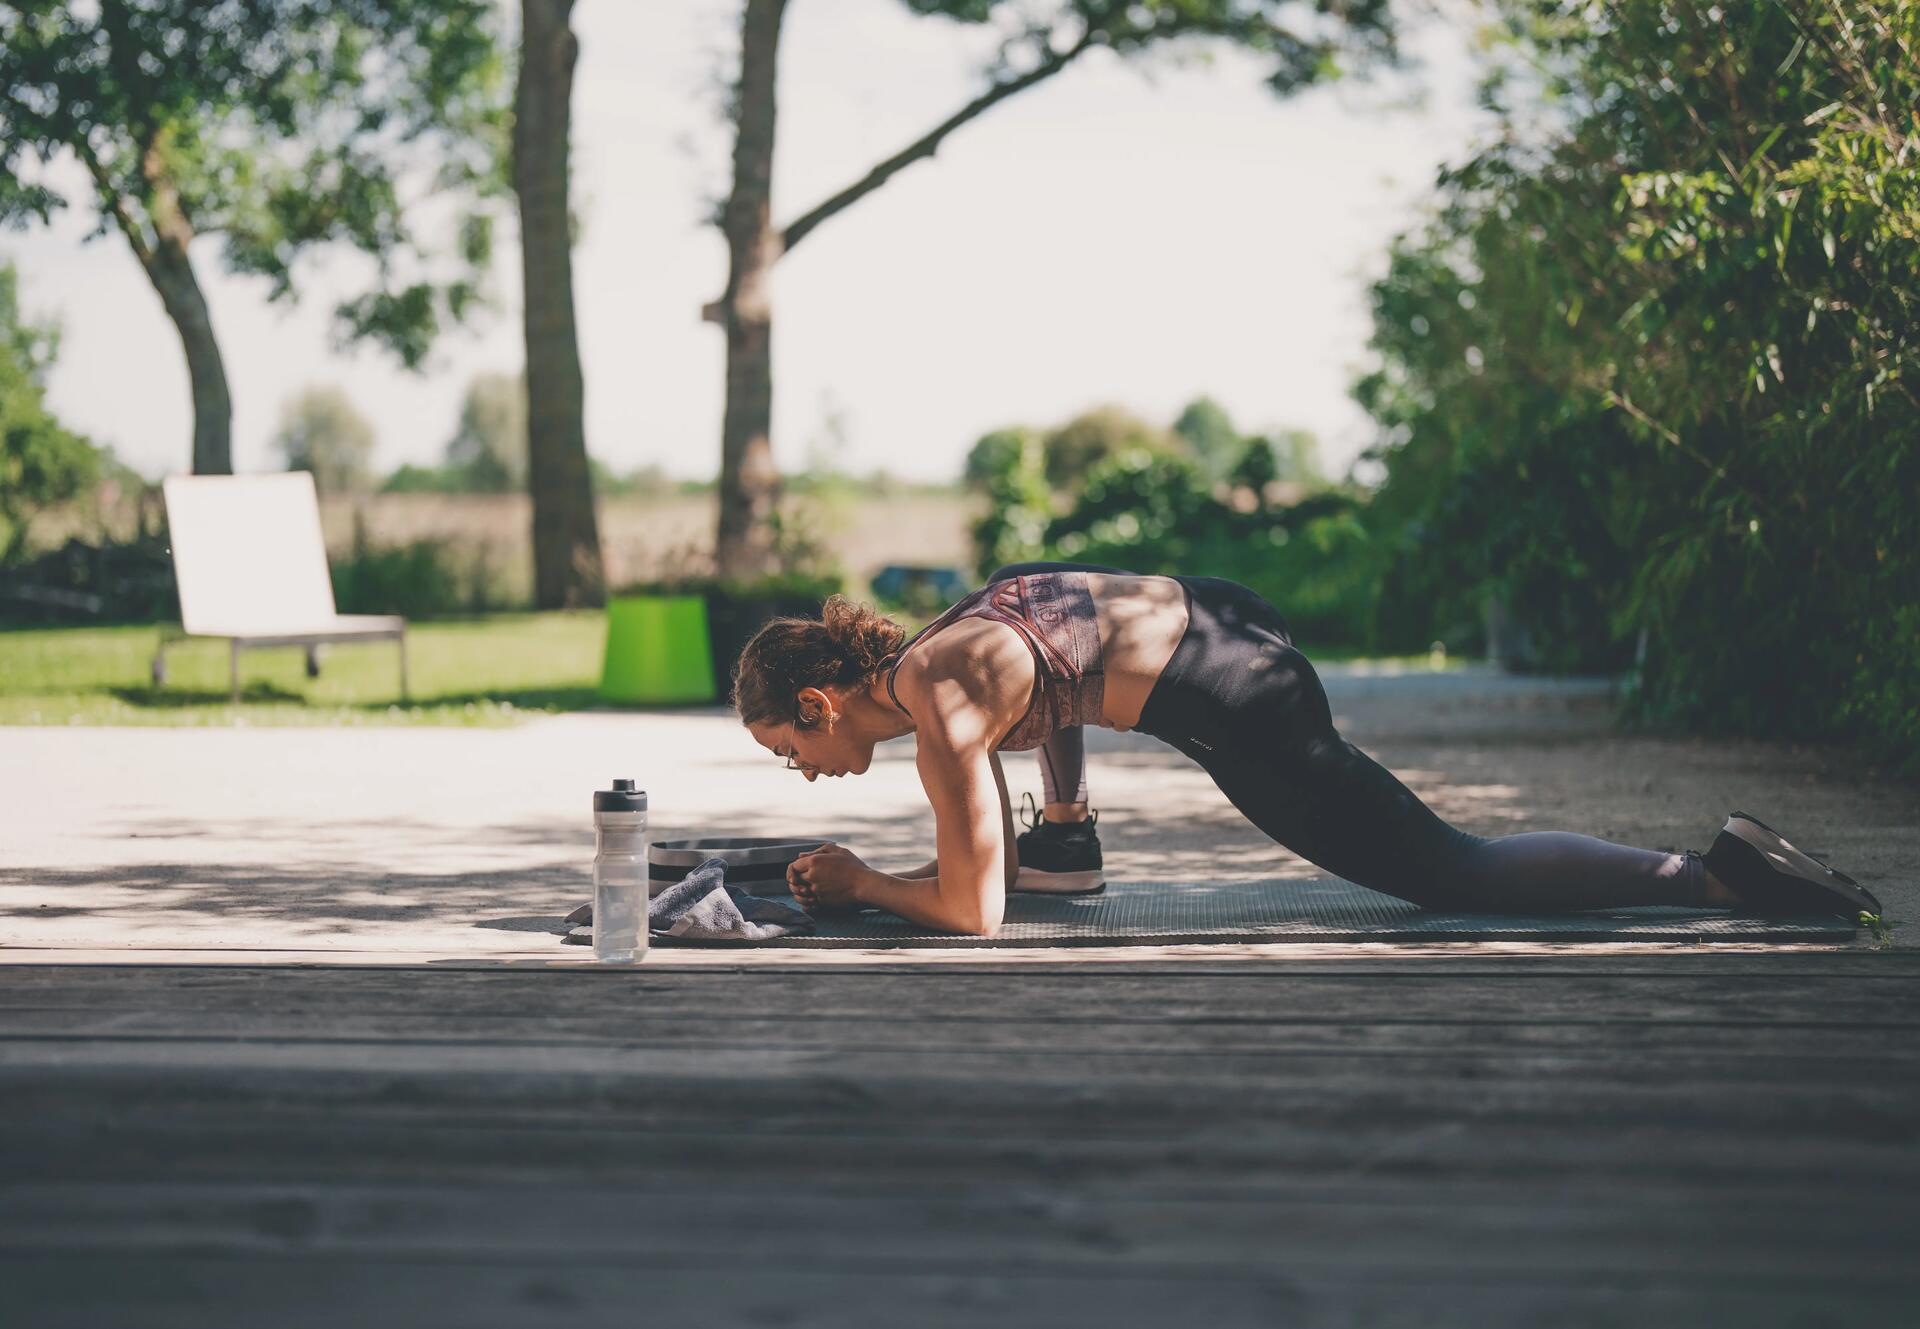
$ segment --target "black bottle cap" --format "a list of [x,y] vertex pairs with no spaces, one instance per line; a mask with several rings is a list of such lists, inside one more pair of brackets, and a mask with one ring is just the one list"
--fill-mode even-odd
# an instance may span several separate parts
[[593,809],[597,812],[645,812],[648,808],[647,792],[636,788],[636,781],[629,779],[615,779],[610,790],[595,791]]

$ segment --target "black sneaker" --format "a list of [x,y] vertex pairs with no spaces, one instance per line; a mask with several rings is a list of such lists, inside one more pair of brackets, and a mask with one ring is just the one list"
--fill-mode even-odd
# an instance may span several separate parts
[[1855,881],[1800,850],[1757,819],[1738,811],[1731,814],[1703,861],[1709,870],[1741,899],[1739,909],[1771,916],[1833,915],[1855,920],[1861,912],[1881,915],[1878,899]]
[[1022,892],[1060,894],[1092,894],[1105,890],[1100,843],[1095,830],[1096,812],[1083,822],[1055,823],[1046,821],[1029,793],[1024,796],[1027,811],[1024,818],[1029,829],[1017,836],[1018,874],[1013,890]]

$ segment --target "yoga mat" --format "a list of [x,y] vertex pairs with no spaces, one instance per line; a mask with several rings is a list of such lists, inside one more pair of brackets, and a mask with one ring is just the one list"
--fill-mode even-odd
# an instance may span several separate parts
[[[1770,919],[1730,915],[1727,911],[1648,906],[1536,916],[1430,911],[1334,878],[1235,883],[1110,882],[1104,894],[1074,897],[1010,894],[1000,934],[990,939],[937,933],[889,914],[870,912],[851,917],[821,918],[815,935],[752,943],[703,942],[698,945],[761,945],[822,948],[968,946],[1096,946],[1226,942],[1433,941],[1461,940],[1660,941],[1718,940],[1847,941],[1856,925],[1840,918]],[[656,938],[654,945],[688,944]]]

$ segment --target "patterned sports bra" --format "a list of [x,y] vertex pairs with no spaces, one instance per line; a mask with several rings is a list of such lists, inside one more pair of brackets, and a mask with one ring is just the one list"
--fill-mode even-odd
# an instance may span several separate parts
[[1008,624],[1023,636],[1035,658],[1035,681],[1027,710],[999,745],[999,750],[1023,751],[1038,747],[1059,728],[1103,723],[1104,673],[1097,619],[1086,572],[1079,571],[1039,572],[995,582],[966,596],[917,634],[896,654],[887,672],[887,689],[894,706],[910,716],[894,691],[894,675],[907,652],[927,637],[966,618],[985,618]]

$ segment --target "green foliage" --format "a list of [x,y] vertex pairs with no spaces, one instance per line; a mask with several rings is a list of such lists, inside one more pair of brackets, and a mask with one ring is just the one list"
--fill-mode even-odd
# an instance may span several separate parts
[[426,618],[463,610],[461,588],[446,541],[422,539],[390,546],[359,545],[348,558],[336,562],[332,568],[336,604],[341,612],[398,614],[411,618]]
[[389,474],[379,486],[382,493],[433,493],[446,494],[467,492],[469,477],[464,471],[441,466],[422,466],[406,462]]
[[523,492],[526,487],[528,433],[525,376],[494,373],[477,375],[468,387],[455,434],[446,447],[446,469],[465,475],[467,492]]
[[985,490],[996,476],[1002,475],[1018,463],[1020,457],[1034,437],[1033,431],[1021,426],[994,431],[982,436],[969,451],[963,465],[961,481],[969,489]]
[[31,511],[72,498],[90,488],[99,476],[102,456],[87,440],[62,426],[44,404],[44,379],[58,352],[57,327],[23,317],[18,305],[18,274],[12,263],[0,263],[0,566],[15,562],[25,549]]
[[1114,457],[1092,472],[1075,506],[1048,526],[1044,557],[1117,565],[1140,573],[1220,576],[1246,584],[1280,609],[1299,640],[1320,648],[1366,646],[1378,573],[1373,541],[1364,519],[1365,499],[1356,492],[1328,488],[1287,506],[1268,504],[1258,492],[1245,488],[1216,493],[1195,461],[1141,450]]
[[467,546],[453,539],[430,537],[395,543],[375,543],[359,528],[351,552],[330,562],[337,609],[343,613],[399,614],[413,620],[492,612],[518,606],[504,589],[501,572],[484,548]]
[[[984,577],[996,567],[1039,557],[1053,513],[1053,495],[1045,474],[1045,459],[1040,436],[1031,430],[1006,430],[983,439],[969,459],[970,466],[977,456],[985,473],[982,481],[988,501],[987,511],[972,525],[970,533],[975,548],[977,572]],[[983,451],[990,440],[999,440]]]
[[312,472],[318,492],[331,495],[364,491],[371,486],[371,462],[376,440],[372,425],[340,388],[331,386],[310,387],[284,403],[274,443],[286,470]]
[[[44,222],[71,200],[30,174],[31,167],[72,151],[92,178],[86,198],[99,209],[97,235],[117,225],[143,258],[162,247],[162,234],[189,218],[193,234],[219,233],[229,268],[266,277],[274,300],[293,296],[297,258],[315,244],[344,243],[373,259],[377,287],[341,303],[336,312],[343,338],[373,338],[418,368],[437,330],[467,314],[490,255],[489,200],[503,192],[509,86],[494,6],[483,0],[121,0],[84,7],[47,0],[17,0],[0,11],[0,223]],[[455,262],[441,266],[409,222],[401,181],[427,171],[435,198],[466,200]]]
[[1246,444],[1224,407],[1210,397],[1202,396],[1189,403],[1175,420],[1171,430],[1183,441],[1209,480],[1223,480],[1246,450]]
[[1254,443],[1264,442],[1273,459],[1275,481],[1312,486],[1325,483],[1327,479],[1320,466],[1318,438],[1311,430],[1294,428],[1283,430],[1269,440],[1249,440]]
[[1090,472],[1104,461],[1127,452],[1187,453],[1187,444],[1175,434],[1116,406],[1103,406],[1084,412],[1043,436],[1041,445],[1046,482],[1056,491],[1077,492]]
[[1290,506],[1273,501],[1278,464],[1270,441],[1235,439],[1240,449],[1218,484],[1209,478],[1206,467],[1150,429],[1130,431],[1136,443],[1095,461],[1075,495],[1058,495],[1046,480],[1043,434],[1029,430],[1007,430],[983,440],[974,453],[982,465],[989,507],[973,528],[977,573],[983,577],[1002,564],[1038,559],[1101,563],[1148,573],[1222,576],[1247,584],[1281,608],[1298,634],[1321,646],[1364,647],[1378,575],[1378,558],[1359,493],[1323,487]]
[[[1724,0],[1713,13],[1654,0],[1615,0],[1581,9],[1512,0],[1503,9],[1511,55],[1487,87],[1510,132],[1444,179],[1440,210],[1424,231],[1402,238],[1373,297],[1379,369],[1356,385],[1356,395],[1382,425],[1388,477],[1371,516],[1392,556],[1383,606],[1412,637],[1438,630],[1488,593],[1508,599],[1556,664],[1614,663],[1645,641],[1634,704],[1645,715],[1712,729],[1859,736],[1920,769],[1920,683],[1910,663],[1920,599],[1920,247],[1920,62],[1920,7],[1847,0],[1814,11],[1757,0]],[[1519,100],[1532,91],[1556,108],[1551,120]]]

